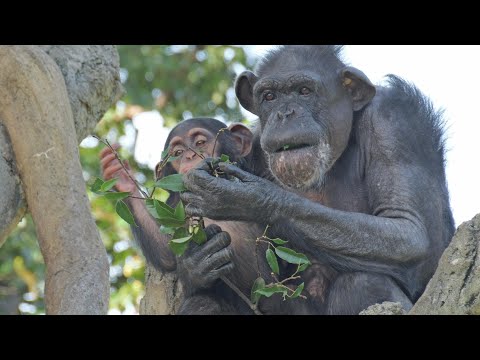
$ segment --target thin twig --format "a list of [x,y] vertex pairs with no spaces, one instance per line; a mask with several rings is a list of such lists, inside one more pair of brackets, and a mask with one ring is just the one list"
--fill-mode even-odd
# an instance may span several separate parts
[[270,226],[270,225],[267,224],[267,225],[263,233],[262,238],[266,238],[267,237],[266,234]]
[[131,176],[128,170],[119,156],[117,151],[111,146],[107,139],[102,139],[95,135],[92,136],[97,139],[104,144],[110,148],[110,149],[114,154],[116,158],[119,162],[129,178],[134,183],[137,188],[145,197],[149,197],[147,193],[144,192],[138,184],[136,180]]
[[215,151],[219,135],[225,131],[226,130],[228,130],[228,128],[223,128],[219,130],[216,135],[213,147],[212,153],[212,157],[215,156]]
[[230,280],[223,276],[219,278],[236,293],[249,307],[253,310],[256,315],[263,315],[257,308],[257,306],[250,301],[241,291],[242,290],[238,289]]
[[281,281],[280,284],[283,284],[288,281],[298,279],[302,277],[300,276],[291,276]]
[[130,195],[127,197],[134,199],[146,200],[146,198],[138,197]]
[[200,154],[192,148],[190,147],[187,148],[193,152],[202,159],[205,159],[205,156],[201,154]]

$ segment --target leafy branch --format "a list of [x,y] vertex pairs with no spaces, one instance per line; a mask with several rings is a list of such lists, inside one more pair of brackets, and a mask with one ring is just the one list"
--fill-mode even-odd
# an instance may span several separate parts
[[[159,223],[161,233],[171,235],[171,239],[168,244],[174,254],[180,256],[185,252],[191,241],[199,245],[204,244],[207,240],[203,218],[186,216],[184,203],[180,200],[174,209],[165,203],[153,198],[154,190],[158,188],[174,192],[186,191],[181,174],[174,174],[156,180],[152,192],[149,194],[142,190],[137,181],[133,178],[116,151],[107,140],[94,136],[111,150],[132,182],[145,198],[133,196],[128,192],[117,192],[112,190],[118,180],[117,178],[106,181],[97,178],[90,187],[91,191],[106,198],[117,201],[115,208],[118,215],[130,225],[136,226],[133,215],[127,205],[123,200],[127,197],[144,200],[148,211]],[[303,271],[309,266],[310,262],[305,255],[284,246],[288,241],[277,238],[268,238],[267,233],[269,226],[267,226],[262,235],[256,239],[256,247],[255,254],[257,266],[257,271],[260,275],[258,263],[258,244],[263,243],[268,244],[265,256],[271,271],[271,276],[275,281],[269,284],[260,276],[255,281],[251,290],[250,299],[242,293],[240,289],[227,278],[223,276],[219,278],[228,286],[258,315],[262,314],[257,308],[259,300],[263,296],[268,298],[277,293],[282,294],[284,301],[288,298],[306,298],[303,294],[304,282],[294,288],[287,283],[300,279],[299,273]],[[289,263],[298,265],[294,273],[280,281],[280,269],[277,257]],[[213,159],[209,164],[213,176],[220,177],[225,175],[218,167],[219,162],[232,163],[227,155],[222,154],[220,158]],[[156,177],[168,163],[176,159],[167,148],[162,154],[162,159],[157,167]],[[216,136],[213,149],[215,149],[219,135],[228,129],[224,128],[219,130]],[[202,159],[206,159],[202,154],[189,147],[189,149]]]

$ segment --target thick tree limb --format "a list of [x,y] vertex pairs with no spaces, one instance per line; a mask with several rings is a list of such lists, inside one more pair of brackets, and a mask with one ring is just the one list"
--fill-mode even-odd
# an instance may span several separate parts
[[46,276],[45,293],[47,314],[103,314],[107,311],[109,295],[109,277],[106,253],[91,215],[79,158],[77,140],[73,117],[63,75],[52,58],[37,46],[0,46],[0,118],[9,134],[29,209],[36,225],[40,246],[46,265]]

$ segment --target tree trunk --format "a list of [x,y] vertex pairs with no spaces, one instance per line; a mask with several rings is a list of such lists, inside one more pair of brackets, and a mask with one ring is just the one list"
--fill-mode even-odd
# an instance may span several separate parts
[[183,290],[175,272],[164,273],[160,272],[147,263],[145,275],[145,287],[146,293],[140,304],[140,314],[145,315],[174,315],[178,310],[181,300],[183,297]]
[[[118,56],[116,69],[110,69],[106,74],[116,73],[100,100],[110,99],[106,108],[104,102],[99,106],[95,105],[104,81],[94,69],[95,65],[87,55],[97,54],[97,66],[101,69],[101,47],[94,47],[97,51],[89,52],[87,47],[47,46],[0,46],[0,120],[4,125],[10,138],[18,170],[28,206],[36,226],[40,246],[46,266],[45,302],[47,314],[103,314],[107,312],[109,296],[109,268],[105,250],[91,213],[80,163],[77,142],[87,135],[104,112],[122,93],[118,78]],[[63,73],[54,61],[42,48],[50,52],[59,59],[65,54],[64,64],[83,64],[77,68],[64,67]],[[77,102],[73,107],[77,116],[74,122],[70,101]],[[90,75],[97,75],[93,81],[87,81]],[[70,99],[65,83],[70,84]],[[71,71],[75,74],[72,78],[67,78]],[[89,65],[95,74],[89,74]]]

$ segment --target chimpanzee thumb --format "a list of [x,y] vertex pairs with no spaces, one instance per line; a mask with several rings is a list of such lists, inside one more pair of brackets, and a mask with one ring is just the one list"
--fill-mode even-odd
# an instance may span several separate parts
[[247,172],[242,170],[236,166],[231,164],[225,163],[219,163],[219,167],[221,171],[222,171],[227,175],[233,176],[245,182],[252,181],[254,181],[255,176]]

